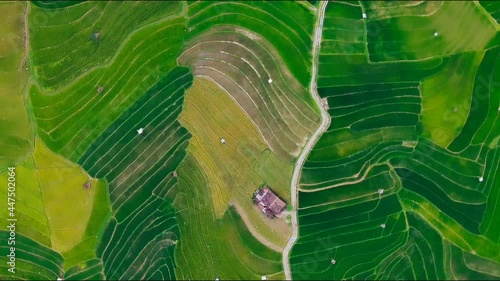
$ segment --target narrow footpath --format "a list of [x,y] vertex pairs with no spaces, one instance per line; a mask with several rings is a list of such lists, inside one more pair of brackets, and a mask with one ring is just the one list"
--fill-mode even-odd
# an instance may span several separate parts
[[321,124],[311,137],[300,154],[295,166],[291,183],[291,198],[293,209],[291,213],[292,221],[292,234],[283,251],[283,269],[287,280],[292,280],[289,258],[290,252],[298,238],[299,234],[297,218],[298,200],[298,188],[302,167],[306,158],[319,138],[329,126],[331,119],[326,109],[323,105],[320,97],[317,91],[317,74],[319,51],[321,42],[323,25],[325,12],[328,1],[321,1],[317,13],[317,20],[314,34],[312,55],[313,61],[310,87],[309,91],[314,98],[321,112]]

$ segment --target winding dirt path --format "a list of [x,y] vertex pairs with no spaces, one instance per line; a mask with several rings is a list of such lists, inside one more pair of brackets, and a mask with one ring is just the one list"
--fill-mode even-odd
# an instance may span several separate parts
[[325,10],[326,10],[327,1],[322,1],[317,11],[317,21],[315,27],[313,46],[312,55],[313,63],[310,87],[309,91],[314,98],[320,109],[322,120],[321,124],[308,141],[301,153],[296,163],[293,174],[291,185],[292,204],[293,208],[291,212],[292,222],[292,234],[283,251],[283,267],[286,279],[291,280],[292,279],[289,260],[289,255],[292,248],[299,236],[299,233],[297,220],[298,198],[298,185],[300,178],[302,167],[306,158],[319,138],[329,126],[331,119],[326,109],[323,105],[320,97],[317,91],[317,87],[316,83],[318,63],[319,51],[321,41]]

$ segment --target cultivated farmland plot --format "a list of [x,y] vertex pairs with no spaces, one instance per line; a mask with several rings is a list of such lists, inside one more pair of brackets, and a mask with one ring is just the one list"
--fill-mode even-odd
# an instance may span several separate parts
[[500,12],[499,1],[76,1],[0,2],[0,137],[0,221],[0,280],[292,280],[386,279],[432,280],[441,279],[500,279]]
[[[299,238],[290,255],[292,277],[300,279],[496,279],[500,278],[499,233],[496,226],[499,184],[499,94],[495,88],[499,77],[495,66],[499,52],[493,41],[497,31],[496,21],[476,2],[372,2],[350,3],[338,1],[326,6],[318,70],[318,93],[328,101],[331,124],[311,151],[303,167],[298,199]],[[459,15],[466,21],[459,25],[452,19]],[[480,32],[472,26],[482,26]]]

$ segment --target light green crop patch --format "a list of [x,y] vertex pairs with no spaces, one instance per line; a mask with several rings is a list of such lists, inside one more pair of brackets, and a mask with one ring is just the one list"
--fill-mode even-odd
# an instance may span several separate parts
[[[436,32],[443,37],[444,43],[442,46],[443,54],[449,53],[453,53],[461,51],[482,50],[486,45],[494,36],[496,31],[495,28],[489,21],[472,2],[453,2],[445,1],[441,9],[436,12],[435,16],[432,16],[432,26],[436,28]],[[457,19],[461,19],[461,23],[457,22]]]
[[421,120],[424,128],[424,135],[429,137],[438,144],[445,147],[459,134],[467,119],[470,107],[475,74],[483,56],[484,52],[478,52],[474,53],[467,53],[459,55],[453,57],[448,65],[437,74],[422,81],[421,89],[422,97],[422,116]]
[[414,193],[403,190],[400,194],[402,203],[406,211],[413,212],[420,216],[429,224],[440,233],[442,237],[448,240],[462,249],[466,251],[474,251],[480,256],[497,262],[500,261],[500,246],[483,236],[476,235],[466,230],[462,226],[421,196]]
[[[16,166],[16,203],[15,216],[18,220],[17,225],[18,232],[27,236],[38,242],[59,252],[66,252],[86,238],[87,227],[94,205],[94,201],[97,188],[105,188],[105,184],[98,184],[97,180],[92,179],[77,165],[48,150],[41,142],[37,140],[34,154],[28,163]],[[5,220],[8,216],[7,207],[6,189],[0,189],[1,204],[0,209],[0,218]],[[7,183],[8,174],[4,173],[0,176],[0,182]],[[30,161],[34,161],[34,167],[31,167]]]
[[31,138],[33,132],[25,106],[24,93],[29,69],[26,63],[25,48],[25,44],[23,36],[24,30],[24,14],[27,3],[17,2],[12,2],[8,3],[0,3],[0,9],[3,15],[0,19],[0,132],[0,170],[2,170],[8,165],[20,162],[29,152],[32,148],[32,142]]
[[[15,188],[15,217],[17,220],[17,232],[23,234],[45,246],[51,247],[51,243],[49,227],[43,203],[41,191],[36,176],[36,170],[28,167],[30,164],[24,163],[15,168],[16,175]],[[8,175],[6,171],[0,175],[0,181],[5,187],[0,188],[0,218],[5,221],[9,217],[7,193],[7,183]]]
[[461,52],[483,50],[495,35],[497,29],[473,2],[467,2],[445,1],[433,14],[417,16],[402,16],[372,21],[367,21],[369,57],[373,61],[410,60],[428,59],[438,56],[453,54]]
[[429,15],[435,12],[443,3],[442,1],[366,1],[361,3],[364,7],[364,10],[367,15],[367,19],[371,20],[384,18],[398,16],[416,16]]
[[181,18],[168,19],[156,22],[137,31],[125,40],[116,55],[108,64],[93,69],[64,88],[56,91],[47,92],[35,85],[30,88],[30,99],[37,126],[38,135],[52,151],[58,153],[75,162],[94,140],[122,113],[162,76],[170,71],[176,64],[175,58],[181,51],[181,44],[185,27],[185,20]]
[[93,67],[107,63],[118,50],[120,45],[136,30],[141,27],[176,13],[180,11],[181,2],[153,1],[113,1],[111,2],[90,2],[76,3],[64,8],[40,7],[36,4],[31,3],[31,11],[29,15],[29,20],[31,40],[32,62],[34,66],[34,76],[44,89],[56,89],[68,83],[82,74],[87,72]]

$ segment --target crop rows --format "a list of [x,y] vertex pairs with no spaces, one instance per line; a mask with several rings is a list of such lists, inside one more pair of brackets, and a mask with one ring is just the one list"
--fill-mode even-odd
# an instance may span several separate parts
[[[170,2],[166,3],[141,1],[132,3],[108,2],[101,2],[95,3],[85,2],[70,6],[66,8],[51,6],[47,3],[40,1],[40,3],[35,2],[29,16],[31,39],[31,48],[35,78],[42,87],[48,89],[56,89],[64,86],[83,74],[95,67],[109,62],[116,53],[116,47],[127,41],[130,33],[140,27],[180,11],[180,2]],[[65,3],[57,3],[61,7]],[[95,33],[99,34],[96,39]]]
[[[282,221],[269,223],[267,218],[257,210],[250,199],[257,187],[265,183],[271,185],[277,193],[287,198],[288,189],[292,166],[276,158],[269,150],[255,126],[228,95],[209,79],[196,78],[190,90],[186,93],[185,104],[181,118],[181,124],[187,128],[193,136],[190,140],[190,145],[188,149],[197,159],[208,178],[208,186],[212,194],[211,198],[216,217],[221,218],[231,203],[242,207],[238,211],[245,213],[254,229],[272,243],[279,246],[284,245],[290,228]],[[281,176],[275,176],[264,171],[268,169],[279,169],[283,172]]]
[[498,114],[498,106],[500,103],[499,89],[500,81],[500,72],[497,63],[500,63],[500,45],[486,51],[483,60],[480,65],[476,75],[474,87],[472,94],[473,108],[470,113],[460,133],[449,146],[449,149],[455,152],[465,150],[468,146],[482,144],[491,148],[495,147],[498,143],[498,132],[500,128],[500,124]]
[[284,219],[270,222],[249,200],[257,187],[268,183],[281,196],[287,200],[293,163],[300,150],[319,123],[318,111],[307,90],[310,67],[310,55],[313,15],[306,6],[298,3],[272,2],[197,2],[188,3],[188,30],[183,52],[179,58],[179,63],[190,67],[196,78],[192,88],[188,91],[180,122],[193,134],[188,149],[188,157],[179,170],[180,183],[175,205],[179,210],[178,216],[182,238],[181,244],[176,250],[177,271],[179,278],[200,279],[215,278],[228,279],[258,279],[264,275],[270,278],[283,278],[280,251],[290,230]]
[[[494,37],[483,38],[480,46],[467,46],[448,36],[445,49],[427,42],[452,29],[441,14],[452,15],[451,11],[467,13],[470,27],[462,33],[475,36],[474,25],[484,24],[485,35],[494,28],[471,2],[453,5],[449,2],[432,4],[398,2],[392,3],[373,2],[360,4],[337,2],[327,5],[319,64],[318,93],[328,101],[331,125],[312,150],[303,168],[300,185],[298,213],[300,236],[291,253],[290,259],[293,277],[299,279],[490,279],[499,277],[500,250],[497,227],[491,222],[498,217],[498,193],[495,188],[500,178],[498,168],[498,96],[496,92],[498,47],[482,50]],[[418,38],[426,38],[421,32],[429,33],[429,39],[420,42],[428,47],[417,49],[408,36],[416,29]],[[432,25],[421,23],[428,17],[443,25],[437,36],[433,36]],[[409,10],[415,15],[422,14],[421,19],[406,15]],[[440,128],[445,123],[452,128]],[[475,52],[455,54],[471,50]]]
[[[290,227],[283,221],[278,224],[282,227],[274,232],[247,198],[262,183],[272,184],[285,199],[291,171],[291,163],[319,120],[314,104],[306,89],[308,82],[312,23],[313,16],[307,5],[287,3],[225,3],[224,8],[229,13],[237,8],[250,16],[252,11],[259,11],[268,20],[287,28],[270,32],[277,36],[269,43],[262,39],[257,44],[248,38],[251,32],[263,32],[266,23],[244,20],[236,24],[237,34],[230,35],[236,26],[222,25],[208,32],[210,10],[219,10],[222,5],[208,5],[167,3],[101,3],[94,5],[83,3],[55,8],[46,3],[37,3],[31,14],[30,30],[47,34],[46,38],[35,36],[33,46],[35,83],[30,87],[30,101],[37,125],[37,133],[51,150],[79,164],[94,178],[106,179],[107,184],[95,187],[99,192],[84,235],[79,243],[64,253],[64,279],[173,279],[178,274],[187,278],[208,278],[207,270],[193,271],[192,262],[201,252],[194,246],[181,248],[184,241],[188,245],[205,243],[221,250],[215,253],[229,265],[214,268],[214,276],[243,277],[255,279],[265,275],[271,278],[282,278],[281,255],[275,248],[282,246]],[[194,44],[209,36],[225,39],[235,36],[240,45],[237,51],[246,50],[244,65],[255,68],[252,79],[234,75],[238,70],[232,68],[231,79],[247,79],[244,90],[234,93],[241,95],[247,91],[252,94],[248,102],[258,101],[260,107],[253,115],[267,114],[272,125],[257,127],[236,104],[232,104],[231,124],[247,119],[244,136],[227,131],[228,147],[235,146],[234,155],[214,154],[212,144],[221,144],[215,130],[225,112],[218,109],[219,103],[231,99],[209,99],[203,102],[192,100],[185,105],[192,108],[182,120],[189,132],[177,120],[184,104],[184,90],[191,86],[192,76],[186,68],[174,68],[182,48],[189,52]],[[209,213],[195,212],[184,218],[173,208],[172,201],[180,210],[177,179],[189,177],[177,165],[183,160],[188,142],[199,163],[207,162],[202,172],[209,176],[227,172],[234,177],[234,169],[243,167],[244,189],[236,183],[239,179],[210,182],[210,192],[202,193],[208,205],[214,204]],[[220,224],[221,219],[227,227],[223,232],[200,232],[199,238],[190,234],[193,228]],[[194,190],[208,188],[207,183],[183,188],[191,195],[186,197],[189,204],[193,204]],[[178,63],[190,66],[195,75],[202,75],[195,59],[186,63],[183,54]],[[288,52],[288,42],[293,42],[300,57],[281,55],[271,44],[281,52]],[[272,149],[258,130],[268,130],[267,135],[276,134]],[[272,241],[263,242],[256,239],[247,227],[248,220],[253,230]],[[230,198],[217,197],[216,189],[232,189]],[[171,14],[179,12],[178,6],[188,17],[169,18]],[[299,7],[294,17],[285,13],[291,6]],[[264,89],[270,75],[273,79],[272,88]],[[238,270],[232,267],[235,258],[241,259]],[[247,139],[253,139],[258,145],[253,150]],[[210,87],[202,85],[198,92],[209,91]],[[211,91],[228,95],[216,86]],[[292,68],[295,76],[286,68],[287,64],[296,65]],[[282,170],[283,174],[277,175],[270,168]],[[177,224],[178,219],[185,220],[189,225]],[[126,19],[133,22],[128,25],[119,24]],[[213,215],[217,216],[204,221],[198,219]],[[180,241],[181,231],[188,239]],[[60,23],[70,21],[66,29]],[[272,96],[258,97],[265,92]],[[234,45],[227,44],[228,53]],[[186,33],[189,40],[183,45]],[[72,44],[61,44],[63,39]],[[142,12],[130,14],[139,8]],[[286,95],[291,89],[295,95]]]
[[[30,99],[37,124],[37,133],[52,151],[57,152],[75,162],[86,151],[88,147],[106,128],[150,87],[161,77],[167,74],[176,64],[176,56],[180,51],[185,25],[184,19],[179,18],[154,23],[146,27],[139,32],[134,33],[124,42],[119,51],[106,66],[96,68],[72,82],[56,92],[46,92],[33,85],[30,91]],[[99,94],[99,87],[103,88]]]
[[175,68],[168,76],[164,77],[141,97],[106,130],[90,147],[78,161],[93,177],[105,177],[109,183],[109,192],[113,214],[104,231],[97,252],[98,257],[102,259],[105,276],[112,279],[137,279],[151,278],[170,279],[175,277],[173,256],[174,246],[180,238],[174,210],[168,199],[169,192],[175,188],[176,182],[174,171],[185,155],[185,150],[190,134],[177,121],[183,102],[184,90],[190,86],[192,77],[187,68]]
[[[15,168],[16,178],[15,202],[13,215],[16,219],[16,233],[38,242],[40,246],[49,247],[64,256],[64,266],[68,268],[87,259],[95,257],[95,253],[87,248],[95,248],[97,241],[96,233],[103,227],[108,207],[106,191],[106,184],[102,181],[92,180],[85,174],[81,168],[57,155],[50,152],[37,138],[33,157]],[[5,198],[0,216],[5,220],[12,217],[8,209],[12,205],[7,205],[7,190],[0,195]],[[0,177],[6,183],[8,174],[4,173]],[[62,211],[70,208],[72,212]],[[60,196],[66,196],[63,201]]]
[[217,278],[224,279],[259,279],[264,275],[270,278],[283,278],[281,263],[281,253],[273,251],[258,241],[247,229],[239,215],[233,207],[229,208],[221,219],[216,219],[214,207],[211,201],[211,192],[207,187],[209,182],[196,158],[190,152],[179,168],[179,191],[174,205],[179,209],[178,218],[182,236],[180,244],[176,250],[177,278],[182,279],[213,279]]
[[[297,58],[302,54],[309,54],[307,47],[311,40],[308,29],[312,21],[311,14],[301,11],[302,7],[294,7],[298,14],[295,19],[278,11],[266,26],[298,25],[297,20],[307,21],[293,33],[288,26],[279,31],[263,28],[264,22],[253,20],[249,21],[246,17],[254,17],[256,12],[265,14],[264,19],[270,17],[262,5],[274,10],[285,9],[292,3],[230,3],[198,2],[189,6],[189,30],[186,49],[179,59],[180,63],[191,67],[195,75],[208,76],[222,87],[241,107],[256,125],[271,149],[281,157],[291,162],[297,156],[307,139],[319,122],[318,113],[306,88],[307,84],[301,81],[310,74],[297,74],[292,71],[306,69],[309,59],[305,57],[302,62],[291,65],[283,61],[288,58]],[[230,17],[245,12],[245,16],[236,21],[229,21]],[[222,23],[216,22],[210,30],[205,31],[211,22],[219,17]],[[297,50],[283,47],[283,44],[295,46]],[[215,17],[210,17],[215,12],[219,14]],[[286,39],[292,40],[285,44]]]
[[105,279],[102,262],[100,259],[94,258],[96,259],[90,259],[85,262],[84,266],[80,265],[76,265],[72,267],[65,271],[64,278],[66,280],[101,280]]
[[[500,89],[500,38],[498,27],[500,5],[488,2],[412,1],[345,1],[329,1],[324,15],[318,61],[313,60],[313,35],[321,12],[318,1],[298,2],[268,1],[110,2],[64,2],[38,1],[26,4],[1,4],[16,16],[0,20],[3,32],[17,34],[0,42],[0,57],[5,58],[0,83],[4,104],[0,105],[0,142],[0,179],[6,182],[5,166],[17,163],[17,278],[82,280],[125,279],[284,279],[282,252],[291,231],[290,214],[285,212],[282,218],[268,219],[250,200],[257,187],[267,184],[287,203],[292,202],[289,188],[295,161],[321,122],[319,106],[327,108],[331,123],[309,153],[300,173],[297,214],[299,233],[289,258],[293,279],[500,279],[500,169]],[[8,231],[0,231],[0,266],[6,273]],[[28,113],[32,111],[37,135],[32,138],[22,93],[28,93]],[[312,67],[317,67],[317,91],[321,99],[318,105],[311,95]],[[9,217],[4,199],[0,219]],[[14,277],[1,273],[0,280]],[[34,146],[32,157],[24,158]],[[34,75],[29,80],[24,70]],[[26,29],[16,22],[25,21]]]
[[[17,231],[36,241],[42,245],[49,247],[51,246],[51,241],[48,218],[46,217],[40,185],[36,181],[36,170],[29,166],[20,165],[16,167],[16,175],[18,180],[16,181],[17,189],[16,195],[17,215],[19,222]],[[7,193],[9,192],[6,190],[1,192],[2,198],[4,198],[2,205],[1,216],[4,220],[9,217]],[[0,177],[4,183],[8,181],[8,173],[6,170]]]
[[[406,14],[372,19],[370,10],[366,10],[367,15],[366,24],[370,35],[367,39],[370,60],[375,62],[388,61],[428,59],[443,55],[448,55],[463,52],[483,50],[495,35],[496,28],[473,2],[461,2],[453,3],[449,1],[444,1],[437,7],[430,7],[429,12],[423,10],[420,14],[413,16]],[[460,25],[455,24],[456,17],[463,19],[464,28]],[[380,3],[379,10],[385,11],[385,6],[391,4]],[[476,31],[481,28],[481,32]]]
[[313,15],[307,8],[297,3],[289,2],[259,2],[255,1],[235,2],[222,2],[196,1],[189,4],[189,30],[188,41],[208,30],[222,26],[236,26],[257,34],[264,38],[276,49],[279,55],[296,79],[305,87],[309,84],[310,73],[312,41],[311,37],[313,26]]
[[0,249],[2,265],[0,267],[1,272],[0,279],[7,280],[13,280],[13,278],[20,280],[54,280],[63,275],[63,258],[60,254],[49,248],[33,240],[22,234],[18,233],[16,236],[16,273],[14,274],[7,271],[9,258],[6,256],[10,254],[10,247],[8,243],[9,232],[4,230],[0,231]]
[[[270,62],[276,59],[254,40],[234,30],[232,34],[222,30],[217,31],[212,30],[209,35],[201,38],[181,56],[181,63],[192,66],[194,75],[201,75],[210,77],[232,96],[248,115],[259,129],[270,147],[281,157],[289,161],[298,155],[301,146],[305,144],[306,136],[312,134],[312,129],[318,121],[316,114],[303,99],[307,97],[307,91],[301,87],[288,72],[282,77],[276,64],[262,62]],[[272,83],[267,82],[272,78]],[[295,94],[285,94],[290,92]]]

